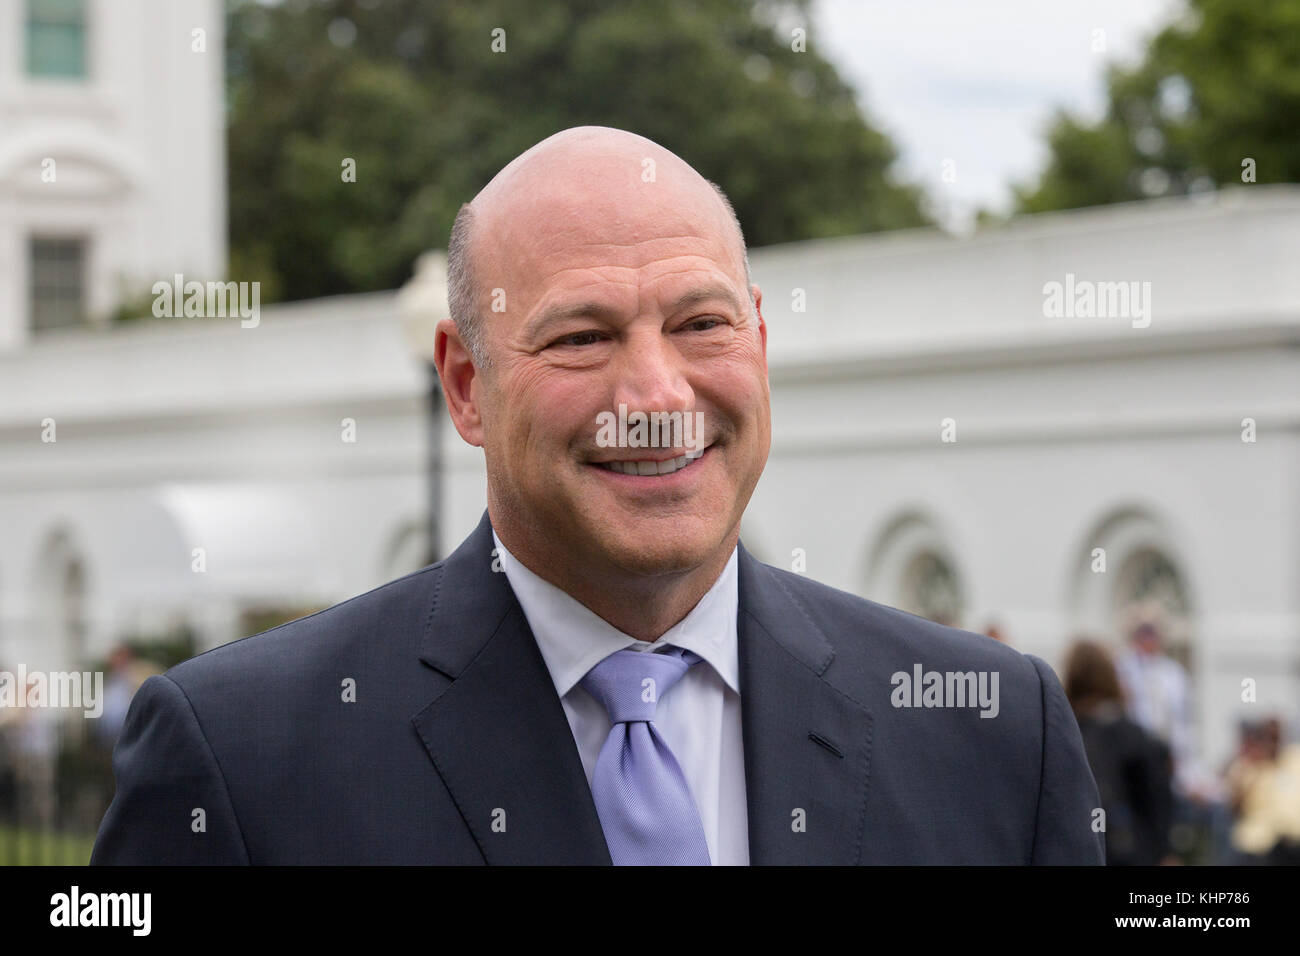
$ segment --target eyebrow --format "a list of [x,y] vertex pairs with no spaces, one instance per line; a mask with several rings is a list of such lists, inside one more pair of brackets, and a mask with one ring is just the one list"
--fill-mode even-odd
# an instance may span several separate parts
[[610,319],[616,318],[620,310],[601,302],[589,301],[587,302],[555,305],[546,309],[529,324],[527,331],[531,334],[536,334],[550,325],[569,318],[580,317],[588,317]]
[[689,291],[684,294],[674,301],[670,307],[669,314],[675,314],[690,306],[706,301],[718,299],[725,301],[737,314],[743,311],[742,305],[733,291],[729,287],[720,285],[711,285],[705,287]]
[[[528,334],[536,335],[552,324],[574,317],[587,317],[609,320],[617,319],[621,311],[602,302],[588,301],[555,305],[544,310],[528,327]],[[673,315],[693,305],[710,300],[723,300],[737,313],[744,311],[733,290],[723,285],[710,285],[688,291],[680,296],[669,305],[668,314]]]

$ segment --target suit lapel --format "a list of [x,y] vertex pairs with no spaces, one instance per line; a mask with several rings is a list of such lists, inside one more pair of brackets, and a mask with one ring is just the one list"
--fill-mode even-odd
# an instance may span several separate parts
[[[477,529],[442,566],[420,660],[451,680],[444,690],[411,720],[488,864],[609,864],[610,858],[572,733],[543,658],[504,574],[493,570],[491,527],[486,514]],[[835,656],[832,645],[778,574],[754,559],[740,547],[738,635],[750,858],[751,864],[856,864],[861,855],[871,754],[872,715],[825,677]]]
[[754,560],[741,546],[739,558],[739,602],[738,629],[742,720],[751,864],[857,864],[861,855],[872,747],[872,718],[869,711],[826,679],[834,655],[833,647],[780,574]]
[[486,514],[477,529],[444,564],[420,659],[452,680],[443,692],[413,717],[413,724],[487,862],[491,864],[609,864],[610,859],[582,765],[563,707],[525,617],[503,573],[493,571],[491,527]]

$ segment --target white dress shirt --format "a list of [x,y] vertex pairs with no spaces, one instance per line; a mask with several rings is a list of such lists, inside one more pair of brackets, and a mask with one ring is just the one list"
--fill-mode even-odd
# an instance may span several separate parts
[[1148,654],[1129,648],[1120,654],[1116,662],[1117,673],[1125,691],[1128,713],[1131,719],[1169,745],[1174,764],[1174,783],[1185,792],[1195,789],[1200,781],[1201,775],[1195,752],[1195,720],[1190,682],[1187,673],[1179,663],[1162,653]]
[[649,652],[670,643],[702,657],[658,703],[654,724],[677,758],[699,811],[713,865],[745,865],[749,864],[747,813],[740,702],[737,626],[738,598],[737,555],[734,550],[720,577],[690,613],[653,643],[639,641],[613,627],[571,596],[533,573],[510,554],[493,531],[499,561],[528,621],[566,713],[589,785],[599,753],[612,726],[604,707],[578,683],[591,668],[610,654],[626,648]]

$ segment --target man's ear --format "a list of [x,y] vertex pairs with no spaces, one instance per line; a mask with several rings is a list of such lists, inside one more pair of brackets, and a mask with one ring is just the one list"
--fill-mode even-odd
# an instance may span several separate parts
[[435,334],[434,360],[450,416],[457,431],[468,444],[478,447],[483,446],[483,428],[478,396],[482,389],[473,388],[478,374],[470,353],[463,343],[453,320],[449,318],[439,321]]
[[759,287],[754,283],[751,287],[751,293],[754,299],[755,311],[758,317],[758,325],[763,357],[766,366],[767,356],[767,328],[761,312],[762,293]]

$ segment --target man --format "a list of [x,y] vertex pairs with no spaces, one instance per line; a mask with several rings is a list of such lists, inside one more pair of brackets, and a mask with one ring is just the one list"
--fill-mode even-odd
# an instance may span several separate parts
[[1130,718],[1169,746],[1173,760],[1175,785],[1181,795],[1199,794],[1204,785],[1195,750],[1195,724],[1190,680],[1182,665],[1165,653],[1162,624],[1158,607],[1146,604],[1132,610],[1133,625],[1130,630],[1130,646],[1118,656],[1117,667],[1124,689]]
[[[737,543],[740,521],[769,453],[770,415],[761,291],[749,283],[743,239],[725,198],[678,157],[643,137],[607,128],[578,128],[547,138],[505,167],[459,215],[448,251],[451,316],[438,328],[435,357],[451,417],[462,438],[485,451],[488,509],[478,528],[447,560],[313,616],[204,654],[142,687],[115,757],[120,789],[100,831],[93,862],[602,863],[1100,863],[1102,848],[1094,823],[1097,794],[1062,687],[1044,663],[968,633],[940,626],[758,563]],[[649,414],[674,426],[646,434]]]

